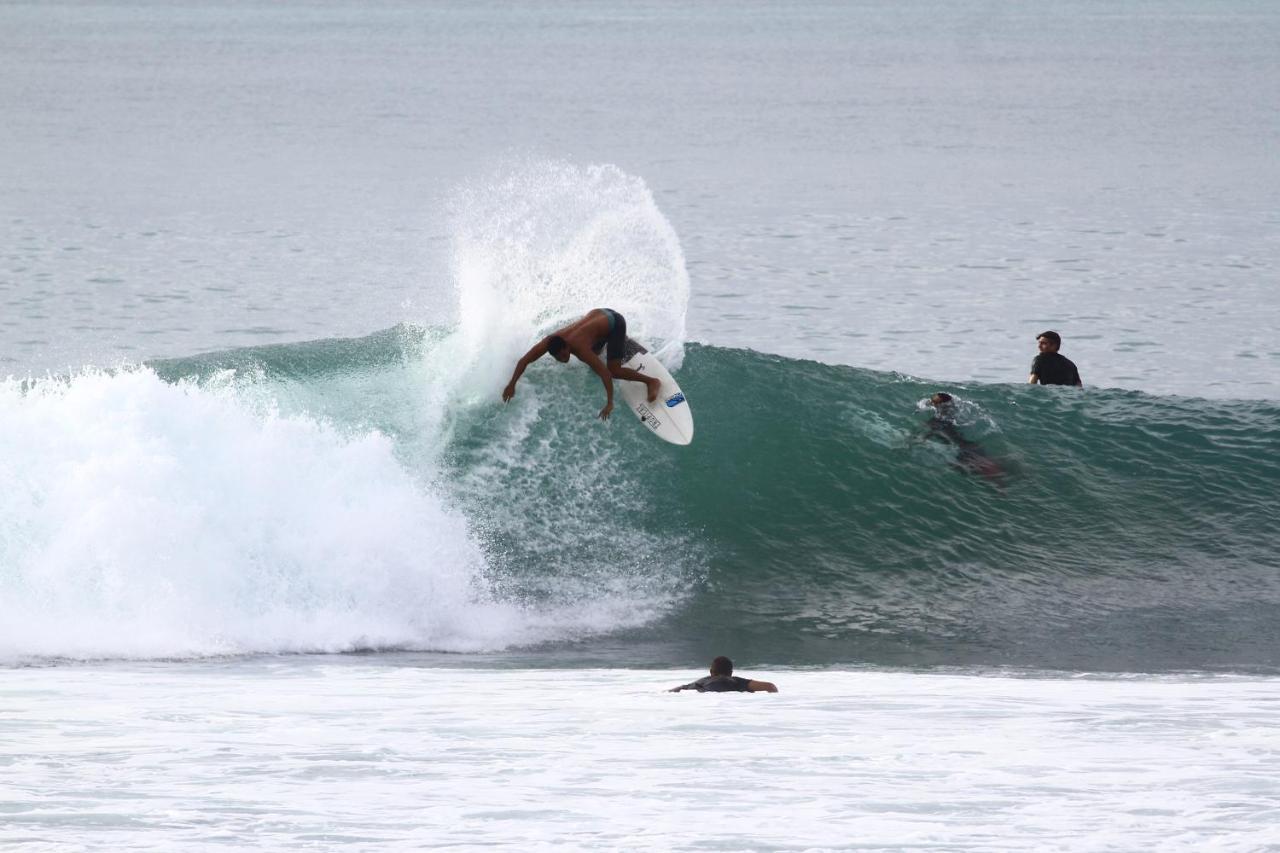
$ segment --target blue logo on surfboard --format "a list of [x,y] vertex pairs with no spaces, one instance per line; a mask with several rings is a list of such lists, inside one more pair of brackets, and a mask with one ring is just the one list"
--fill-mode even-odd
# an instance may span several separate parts
[[670,408],[673,408],[681,403],[685,402],[685,396],[680,391],[665,401],[665,405]]

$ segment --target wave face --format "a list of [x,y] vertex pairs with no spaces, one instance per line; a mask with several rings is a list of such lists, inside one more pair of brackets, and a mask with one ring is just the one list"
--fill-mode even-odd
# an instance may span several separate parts
[[[935,388],[902,376],[684,343],[689,281],[678,239],[642,181],[615,168],[523,163],[459,189],[449,204],[457,301],[435,325],[402,326],[368,337],[229,351],[127,369],[0,383],[0,659],[147,657],[374,649],[551,654],[555,661],[687,664],[719,654],[777,664],[1002,665],[1081,669],[1275,668],[1280,640],[1280,567],[1273,544],[1280,490],[1280,407],[1273,403],[1163,398],[1129,392],[1009,386],[956,387],[955,427],[926,437],[924,400]],[[696,416],[697,440],[687,449],[661,444],[620,410],[608,425],[595,420],[603,389],[582,365],[534,364],[509,405],[498,401],[515,361],[537,337],[591,305],[611,306],[678,376]]]
[[1280,482],[1280,406],[1149,396],[1134,392],[1006,386],[954,387],[957,429],[978,451],[926,436],[923,399],[937,388],[900,376],[707,346],[688,345],[679,377],[697,417],[698,438],[689,449],[663,445],[621,413],[606,425],[593,420],[601,389],[586,369],[539,363],[529,370],[513,403],[500,405],[497,384],[483,394],[433,395],[429,375],[454,331],[404,328],[366,338],[235,351],[126,370],[3,386],[4,491],[0,525],[0,653],[9,658],[185,655],[382,648],[478,652],[532,647],[568,658],[681,664],[725,650],[745,659],[793,664],[1004,665],[1081,669],[1271,669],[1280,645],[1280,588],[1273,539]]
[[[898,376],[712,348],[694,348],[681,381],[689,387],[704,445],[671,474],[682,486],[667,510],[714,544],[707,593],[688,621],[705,620],[724,644],[745,636],[759,655],[774,647],[791,659],[860,659],[901,664],[951,663],[1120,669],[1274,666],[1280,649],[1280,566],[1273,543],[1280,489],[1280,407],[1270,403],[1151,397],[1135,392],[1014,386],[935,387]],[[924,398],[939,389],[957,396],[957,429],[969,448],[925,437]]]
[[[1280,565],[1272,542],[1280,493],[1280,407],[1266,402],[1214,402],[1119,391],[1010,386],[948,388],[957,398],[956,426],[968,449],[928,436],[924,400],[936,388],[901,376],[711,347],[691,346],[679,377],[697,417],[698,439],[687,451],[661,446],[626,422],[598,431],[588,421],[592,391],[546,371],[537,381],[574,412],[560,411],[515,435],[508,426],[515,413],[495,411],[477,420],[452,450],[458,475],[485,465],[485,484],[468,492],[468,506],[497,513],[506,573],[522,576],[533,564],[530,542],[570,561],[578,539],[563,542],[550,522],[533,537],[521,527],[545,498],[555,511],[599,519],[603,547],[613,546],[622,563],[638,556],[657,566],[694,558],[703,572],[696,593],[646,639],[681,637],[700,650],[733,649],[755,659],[793,663],[868,662],[898,665],[953,664],[1144,670],[1273,667],[1280,647]],[[611,532],[633,522],[608,517],[640,518],[657,547],[634,552]],[[561,484],[586,469],[603,482],[578,503],[561,496]],[[510,441],[502,455],[510,464],[492,467],[492,447]]]

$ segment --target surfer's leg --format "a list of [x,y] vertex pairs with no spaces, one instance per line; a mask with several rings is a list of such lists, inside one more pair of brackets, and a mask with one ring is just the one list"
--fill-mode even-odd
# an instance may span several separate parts
[[644,382],[648,390],[647,398],[650,403],[657,399],[661,385],[661,380],[656,377],[649,376],[632,369],[623,367],[620,359],[608,361],[609,371],[613,377],[624,380]]
[[[616,378],[627,380],[644,382],[648,390],[647,398],[650,403],[657,399],[661,385],[661,380],[622,366],[622,361],[635,353],[628,353],[627,323],[625,317],[619,313],[611,312],[615,321],[607,341],[607,364],[611,374]],[[636,346],[636,351],[644,351],[642,347]]]

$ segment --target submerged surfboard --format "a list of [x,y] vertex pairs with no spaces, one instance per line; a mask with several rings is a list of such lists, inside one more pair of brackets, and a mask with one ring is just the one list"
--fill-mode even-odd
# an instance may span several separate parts
[[661,439],[677,445],[689,445],[693,437],[693,420],[689,405],[682,390],[664,366],[640,344],[627,338],[623,366],[660,379],[662,384],[657,399],[652,402],[647,401],[647,386],[642,382],[615,380],[615,385],[623,399],[645,426]]

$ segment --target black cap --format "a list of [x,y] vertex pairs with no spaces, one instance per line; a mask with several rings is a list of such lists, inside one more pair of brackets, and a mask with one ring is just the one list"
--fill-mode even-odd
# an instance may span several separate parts
[[1061,337],[1056,331],[1046,330],[1035,337],[1038,341],[1041,337],[1049,339],[1053,343],[1060,346],[1061,342]]

